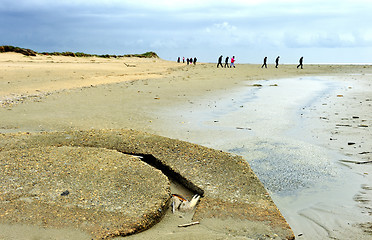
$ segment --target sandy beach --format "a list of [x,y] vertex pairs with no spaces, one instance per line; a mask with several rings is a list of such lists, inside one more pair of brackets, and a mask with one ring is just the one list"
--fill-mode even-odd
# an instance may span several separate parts
[[[236,69],[216,68],[216,64],[204,63],[189,65],[157,59],[122,58],[115,59],[44,56],[29,57],[13,53],[0,53],[0,133],[42,132],[102,129],[133,129],[189,142],[243,156],[263,183],[294,232],[297,239],[349,239],[356,236],[360,239],[371,239],[372,166],[371,162],[372,92],[372,67],[360,65],[305,65],[303,69],[297,69],[295,65],[280,65],[277,70],[270,64],[266,70],[255,64],[237,64]],[[233,235],[228,235],[221,229],[224,223],[217,222],[206,224],[213,227],[198,226],[182,230],[169,226],[175,219],[168,215],[163,221],[148,231],[129,237],[135,239],[147,239],[149,233],[155,240],[171,233],[178,233],[174,237],[187,236],[191,239],[198,238],[213,239],[217,237],[234,239]],[[8,239],[18,235],[8,226],[1,226],[8,235]],[[26,230],[41,233],[43,229]]]

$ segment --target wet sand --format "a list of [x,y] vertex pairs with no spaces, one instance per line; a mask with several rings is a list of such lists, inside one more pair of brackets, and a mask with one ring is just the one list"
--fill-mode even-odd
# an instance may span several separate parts
[[[189,66],[158,60],[127,59],[133,66],[127,67],[119,60],[109,60],[79,59],[63,57],[53,58],[32,58],[11,54],[0,54],[2,78],[0,77],[2,107],[0,111],[1,121],[0,132],[73,130],[84,129],[130,128],[188,141],[243,155],[271,193],[274,200],[299,238],[310,239],[314,236],[342,238],[348,232],[366,239],[370,236],[366,231],[370,228],[363,229],[357,224],[370,222],[370,164],[355,164],[338,160],[359,161],[370,161],[370,153],[358,154],[371,151],[369,133],[371,124],[370,105],[366,99],[371,98],[371,67],[313,65],[299,71],[294,65],[281,65],[278,70],[271,66],[267,69],[261,69],[259,65],[238,65],[236,69],[217,69],[214,64],[202,64]],[[295,96],[285,102],[279,102],[284,98],[302,90],[304,86],[292,87],[291,80],[281,82],[282,78],[326,76],[318,81],[320,86],[312,81],[302,80],[307,89],[313,89],[305,96]],[[337,199],[335,206],[333,201],[316,204],[309,197],[315,193],[327,198]],[[286,168],[287,164],[276,166],[275,159],[285,159],[295,170]],[[189,230],[187,234],[201,234],[207,230],[200,227]],[[323,82],[330,82],[331,88],[321,86]],[[352,180],[345,185],[343,175]],[[359,213],[368,218],[360,221]],[[309,171],[310,176],[298,177]],[[319,185],[318,178],[326,184]],[[330,183],[341,180],[335,186]],[[345,224],[351,226],[343,231]],[[287,184],[283,184],[283,179],[288,179]],[[349,146],[348,141],[357,143]],[[357,127],[365,124],[369,127]],[[339,189],[329,193],[335,187]],[[343,220],[338,222],[340,214]],[[337,140],[332,140],[337,133]]]
[[[370,131],[367,126],[371,126],[370,106],[368,97],[370,86],[368,81],[355,82],[346,77],[305,77],[303,78],[282,79],[256,82],[260,87],[252,87],[251,83],[234,91],[228,96],[211,99],[210,111],[195,108],[187,113],[183,111],[177,112],[185,125],[184,134],[188,136],[188,141],[194,142],[241,155],[248,160],[252,168],[270,192],[274,200],[292,227],[298,239],[350,239],[358,235],[358,239],[370,239],[370,225],[364,224],[371,221],[370,202],[372,198],[371,191],[370,162],[370,138]],[[348,138],[353,139],[359,145],[352,147]],[[329,115],[336,116],[331,121]],[[355,153],[349,153],[353,148]],[[362,82],[367,85],[360,86]]]

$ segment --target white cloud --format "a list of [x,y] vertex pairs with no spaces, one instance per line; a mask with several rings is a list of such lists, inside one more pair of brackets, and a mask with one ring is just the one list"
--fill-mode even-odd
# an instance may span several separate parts
[[211,26],[205,28],[205,32],[208,34],[225,35],[230,35],[237,32],[237,27],[228,23],[229,22],[224,22],[220,23],[216,23]]
[[219,30],[232,32],[237,30],[237,28],[235,26],[231,25],[227,22],[222,22],[224,23],[218,23],[214,24],[214,28],[218,29]]
[[193,51],[193,55],[198,53],[209,54],[214,61],[217,51],[236,52],[265,53],[270,50],[274,53],[284,50],[295,52],[307,49],[346,48],[358,48],[372,46],[372,31],[369,25],[372,20],[372,2],[367,0],[274,0],[231,0],[227,1],[205,0],[135,0],[61,0],[57,1],[43,0],[1,0],[0,11],[0,33],[4,44],[17,44],[30,48],[45,48],[57,50],[62,44],[65,50],[78,48],[82,45],[90,52],[123,50],[131,52],[142,51],[148,48],[170,56],[175,52]]

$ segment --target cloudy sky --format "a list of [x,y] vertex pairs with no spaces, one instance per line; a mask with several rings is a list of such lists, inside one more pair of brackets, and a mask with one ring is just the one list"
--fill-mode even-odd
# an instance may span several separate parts
[[0,45],[10,45],[33,49],[40,52],[67,51],[100,54],[117,54],[142,53],[154,50],[162,59],[175,60],[178,56],[195,57],[204,62],[215,62],[219,55],[230,56],[235,55],[238,63],[261,63],[264,56],[268,57],[268,62],[273,62],[277,55],[281,55],[281,63],[297,63],[300,56],[304,56],[304,63],[372,63],[372,0],[192,0],[54,0],[1,0],[0,9]]

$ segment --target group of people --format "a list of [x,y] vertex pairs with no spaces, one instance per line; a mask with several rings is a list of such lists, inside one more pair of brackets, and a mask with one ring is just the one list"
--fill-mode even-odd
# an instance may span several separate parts
[[[222,64],[223,56],[221,55],[218,59],[217,69],[220,65],[223,68],[230,68],[234,67],[235,69],[235,62],[236,60],[234,55],[231,59],[227,56],[225,59],[225,63],[224,65]],[[186,60],[187,65],[192,64],[196,65],[197,59],[196,57],[192,58],[187,58],[185,61],[185,57],[183,57],[182,61],[184,64]],[[297,68],[301,67],[302,70],[303,68],[303,58],[302,56],[299,60],[299,65],[297,65]],[[261,67],[262,68],[267,68],[267,57],[264,57],[263,64]],[[275,60],[275,68],[278,68],[280,56],[278,56]],[[179,57],[178,56],[177,62],[179,63],[181,62],[181,58]],[[229,64],[229,58],[230,60],[230,67]]]
[[[297,65],[297,68],[301,67],[302,70],[303,68],[303,58],[302,56],[299,60],[299,65]],[[263,67],[267,68],[267,57],[264,57],[263,65],[260,67],[263,68]],[[279,64],[279,62],[280,56],[278,56],[275,61],[275,68],[278,68]]]
[[230,67],[229,64],[229,59],[228,55],[225,59],[225,65],[223,66],[222,62],[223,56],[221,55],[218,60],[217,69],[220,65],[223,69],[223,67],[231,68],[234,67],[235,69],[235,64],[234,64],[236,60],[235,61],[235,56],[233,56],[230,60]]
[[[195,57],[193,58],[188,58],[186,59],[187,65],[192,64],[194,64],[195,65],[197,61],[197,58]],[[179,63],[181,62],[181,58],[179,57],[178,56],[177,62]],[[182,62],[185,63],[185,57],[183,57]]]

